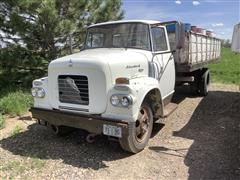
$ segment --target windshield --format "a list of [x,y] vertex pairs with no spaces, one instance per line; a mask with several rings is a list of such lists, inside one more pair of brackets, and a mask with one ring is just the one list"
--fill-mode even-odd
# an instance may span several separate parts
[[148,25],[139,23],[124,23],[122,24],[112,24],[93,27],[88,29],[86,40],[84,47],[84,49],[97,48],[134,48],[147,50],[151,51],[150,45],[149,30]]

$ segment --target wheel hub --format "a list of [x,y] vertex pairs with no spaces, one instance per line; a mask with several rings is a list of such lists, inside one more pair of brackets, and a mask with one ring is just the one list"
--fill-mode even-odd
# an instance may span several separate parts
[[148,110],[144,107],[142,107],[139,112],[138,117],[136,124],[136,140],[139,142],[143,141],[146,137],[148,133],[150,121],[149,119],[149,115]]

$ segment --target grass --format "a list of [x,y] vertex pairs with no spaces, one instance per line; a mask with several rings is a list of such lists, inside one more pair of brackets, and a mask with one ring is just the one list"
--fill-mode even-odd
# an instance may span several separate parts
[[22,173],[26,170],[26,166],[22,166],[20,161],[11,161],[0,168],[2,169],[0,170],[5,171],[14,170],[20,173]]
[[38,169],[38,170],[43,168],[45,166],[46,162],[46,161],[36,158],[31,158],[30,163],[30,168],[33,169]]
[[19,126],[15,126],[14,129],[13,129],[11,134],[13,135],[11,136],[15,136],[22,132],[24,130]]
[[240,85],[240,54],[236,54],[232,52],[230,48],[222,48],[221,55],[221,61],[218,63],[209,65],[210,70],[211,74],[212,77],[211,77],[214,82],[218,82],[228,84],[233,84]]
[[0,112],[4,114],[7,114],[13,116],[19,116],[27,112],[31,105],[33,101],[31,96],[30,93],[22,90],[5,90],[7,89],[0,91]]
[[3,174],[7,173],[7,177],[11,176],[11,179],[16,179],[13,177],[17,177],[18,175],[22,175],[26,172],[29,172],[31,170],[35,170],[39,171],[43,169],[45,167],[46,161],[36,158],[29,158],[25,160],[12,160],[4,164],[0,165],[0,172],[4,173]]
[[4,116],[0,113],[0,130],[4,128],[5,126],[5,121],[6,121]]

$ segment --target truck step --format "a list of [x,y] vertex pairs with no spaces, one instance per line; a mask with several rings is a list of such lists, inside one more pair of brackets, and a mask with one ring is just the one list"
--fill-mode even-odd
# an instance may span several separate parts
[[169,115],[177,109],[178,105],[175,103],[171,103],[167,104],[164,108],[164,118],[168,117]]

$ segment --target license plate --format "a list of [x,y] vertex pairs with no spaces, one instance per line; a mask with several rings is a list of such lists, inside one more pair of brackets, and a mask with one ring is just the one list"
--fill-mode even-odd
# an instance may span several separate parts
[[122,136],[122,131],[121,127],[120,127],[109,125],[104,124],[103,127],[103,134],[105,135],[117,137],[121,138]]

